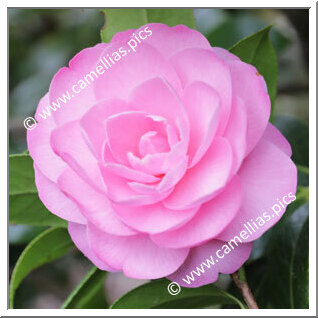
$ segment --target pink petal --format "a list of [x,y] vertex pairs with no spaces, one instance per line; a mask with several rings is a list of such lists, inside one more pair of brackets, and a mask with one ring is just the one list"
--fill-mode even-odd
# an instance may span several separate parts
[[245,104],[247,117],[247,148],[246,153],[248,154],[255,146],[260,139],[266,128],[269,119],[271,106],[269,96],[267,92],[263,77],[258,72],[254,66],[238,61],[227,61],[231,71],[232,85],[233,96],[237,96],[241,98]]
[[39,197],[48,210],[59,217],[64,219],[68,221],[86,224],[86,220],[80,211],[77,205],[68,198],[59,188],[57,184],[48,179],[38,168],[36,164],[34,164],[35,178],[36,185],[38,190]]
[[164,170],[164,165],[167,160],[169,154],[165,153],[149,154],[145,156],[141,159],[133,154],[132,152],[128,152],[127,157],[127,159],[132,168],[155,176],[166,172],[166,170]]
[[146,133],[150,131],[158,131],[163,130],[163,125],[162,121],[155,121],[152,117],[147,115],[147,113],[141,112],[135,111],[137,112],[128,112],[122,113],[108,117],[106,121],[106,132],[107,136],[108,144],[113,155],[118,161],[125,164],[128,163],[127,157],[127,153],[131,152],[137,155],[139,154],[139,142],[142,136]]
[[114,272],[116,271],[104,262],[102,261],[97,257],[95,255],[92,251],[88,240],[87,233],[87,226],[76,223],[69,222],[68,226],[68,230],[71,237],[73,241],[77,247],[95,266],[104,271]]
[[80,208],[82,213],[87,219],[90,222],[101,229],[111,234],[127,236],[136,234],[136,232],[128,227],[123,223],[122,223],[114,212],[111,204],[106,196],[97,192],[87,184],[70,169],[68,169],[59,177],[58,184],[62,191],[66,193]]
[[201,206],[199,210],[193,218],[183,226],[178,228],[175,230],[152,235],[151,238],[157,245],[169,248],[178,248],[195,246],[213,238],[223,231],[223,230],[233,219],[237,213],[240,207],[242,198],[241,189],[239,178],[236,175],[226,187],[224,191],[215,198]]
[[161,181],[156,184],[151,185],[139,183],[137,182],[129,182],[129,186],[135,191],[138,193],[145,193],[143,194],[161,192],[170,190],[172,187],[176,185],[179,180],[183,177],[187,169],[188,165],[188,159],[184,158],[177,166],[173,167],[171,167],[169,171],[165,174]]
[[231,53],[227,50],[223,48],[219,47],[213,47],[213,51],[215,52],[217,56],[223,60],[228,61],[240,61],[239,57]]
[[130,38],[134,39],[134,34],[139,38],[144,37],[142,44],[145,43],[152,46],[158,50],[161,54],[167,58],[176,53],[187,48],[197,48],[210,49],[211,47],[207,39],[199,32],[195,30],[189,28],[184,25],[179,25],[172,27],[159,23],[151,23],[141,27],[137,30],[129,30],[122,32],[117,33],[112,39],[112,42],[119,41],[123,41],[127,42]]
[[[223,240],[228,240],[242,231],[247,231],[248,236],[245,240],[246,242],[255,240],[275,224],[282,216],[285,210],[286,204],[283,204],[284,208],[280,206],[279,201],[283,202],[284,197],[286,203],[290,203],[296,191],[297,181],[297,170],[295,165],[287,155],[271,143],[262,138],[258,144],[245,160],[238,173],[241,180],[243,191],[243,196],[242,207],[234,219],[222,233],[218,237]],[[253,229],[248,230],[250,225],[246,222],[250,223]],[[271,208],[275,206],[274,210]]]
[[129,167],[120,164],[112,163],[108,163],[100,167],[101,170],[106,170],[119,176],[128,180],[131,180],[144,183],[151,183],[159,181],[160,179],[152,175],[145,173],[141,171],[135,170]]
[[243,102],[240,98],[233,98],[233,102],[232,109],[228,124],[226,128],[225,132],[223,136],[228,140],[231,145],[233,153],[233,159],[232,174],[236,173],[245,157],[246,147],[247,120],[247,116],[245,106]]
[[154,279],[166,276],[175,271],[184,261],[188,254],[189,249],[167,249],[158,247],[149,239],[147,235],[138,235],[128,238],[110,235],[99,230],[90,223],[88,227],[89,231],[88,234],[91,241],[91,245],[95,254],[105,262],[117,270],[123,270],[124,274],[129,277],[141,279]]
[[219,190],[225,186],[228,179],[232,163],[232,154],[230,144],[223,138],[217,137],[208,150],[205,155],[197,165],[187,171],[185,175],[175,187],[174,191],[168,198],[164,200],[164,205],[169,208],[178,210],[193,207],[201,204],[213,198]]
[[[73,57],[69,63],[69,67],[62,67],[54,76],[50,86],[49,93],[50,105],[54,108],[53,102],[56,104],[56,111],[52,111],[53,116],[57,124],[60,125],[64,124],[70,121],[78,120],[96,101],[93,89],[94,82],[99,80],[98,76],[102,76],[96,72],[96,67],[99,61],[99,58],[104,49],[101,46],[97,47],[86,48]],[[88,78],[86,74],[90,74]]]
[[170,194],[172,190],[167,191],[158,193],[144,194],[139,194],[132,190],[128,185],[127,180],[112,173],[103,168],[101,164],[100,167],[104,182],[107,188],[107,194],[108,198],[116,203],[124,205],[133,206],[140,206],[153,204],[161,201],[165,198]]
[[56,128],[56,125],[53,118],[49,117],[45,120],[42,121],[40,116],[38,115],[49,103],[48,93],[40,100],[35,117],[37,119],[38,123],[36,128],[32,130],[27,130],[27,139],[28,149],[32,158],[36,163],[39,170],[50,180],[55,182],[66,166],[62,159],[55,154],[52,149],[50,145],[50,136],[53,129]]
[[153,234],[163,232],[177,227],[183,224],[192,218],[195,214],[198,208],[194,208],[182,211],[170,210],[164,207],[160,202],[156,204],[137,207],[127,207],[120,205],[115,205],[114,209],[123,222],[124,222],[129,226],[139,231]]
[[171,123],[175,123],[176,118],[180,118],[185,117],[185,112],[181,101],[175,93],[172,88],[167,81],[161,78],[153,78],[143,83],[135,88],[130,98],[130,102],[135,109],[149,113],[149,114],[162,116],[162,117],[167,119]]
[[[193,48],[212,49],[207,39],[199,32],[195,30],[189,28],[184,25],[179,25],[172,27],[168,27],[166,24],[152,23],[147,25],[147,26],[152,33],[145,41],[150,45],[156,48],[161,54],[167,58],[178,52],[188,48]],[[140,27],[134,34],[138,34],[144,27]]]
[[191,249],[189,254],[186,260],[180,268],[173,274],[167,277],[170,280],[175,282],[184,287],[190,287],[192,288],[213,283],[218,279],[218,273],[230,274],[239,269],[249,257],[252,249],[252,243],[237,244],[233,242],[231,243],[233,248],[230,247],[229,243],[216,240],[212,240],[202,245]]
[[107,59],[107,54],[111,54],[114,52],[118,52],[120,48],[126,51],[126,55],[122,54],[120,59],[99,78],[94,84],[95,93],[98,100],[109,99],[123,99],[127,101],[132,91],[142,83],[150,79],[157,77],[164,78],[173,88],[177,93],[181,94],[181,86],[179,78],[171,66],[157,50],[145,42],[142,42],[137,48],[135,52],[133,52],[126,43],[116,42],[109,47],[101,54]]
[[102,101],[93,106],[90,110],[87,111],[80,121],[80,125],[84,130],[86,134],[88,140],[91,147],[92,151],[98,160],[102,158],[103,145],[106,139],[105,121],[109,116],[130,110],[129,105],[122,100],[110,100],[108,101]]
[[231,79],[229,67],[220,59],[216,55],[212,50],[194,49],[187,49],[176,54],[171,58],[171,62],[182,81],[183,87],[185,87],[195,81],[201,81],[212,87],[219,95],[221,104],[220,123],[218,130],[219,135],[223,133],[227,123],[230,114],[232,98]]
[[220,106],[219,96],[213,88],[202,82],[194,82],[186,87],[183,100],[190,122],[190,139],[188,152],[190,159],[190,167],[194,166],[202,157],[210,146],[212,142],[219,124]]
[[51,135],[51,145],[55,153],[59,155],[71,168],[87,182],[100,191],[105,191],[104,187],[97,162],[97,161],[84,139],[81,131],[81,127],[78,121],[72,121],[54,130]]
[[276,127],[270,123],[269,122],[264,133],[263,138],[267,140],[275,145],[287,155],[291,158],[292,153],[292,149],[288,141]]

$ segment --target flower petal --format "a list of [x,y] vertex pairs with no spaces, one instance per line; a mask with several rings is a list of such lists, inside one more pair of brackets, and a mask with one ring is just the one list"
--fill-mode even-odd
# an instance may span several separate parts
[[51,145],[55,153],[59,155],[77,174],[94,187],[100,191],[105,191],[96,158],[94,156],[86,143],[82,133],[81,127],[78,121],[73,121],[57,128],[51,133]]
[[38,168],[36,164],[34,164],[35,180],[38,191],[39,197],[48,210],[59,217],[68,221],[86,224],[86,220],[80,211],[77,205],[73,202],[59,189],[58,185],[47,178]]
[[88,228],[88,233],[94,253],[106,263],[117,270],[123,270],[124,274],[129,277],[141,279],[154,279],[163,277],[168,275],[175,271],[184,261],[188,255],[189,249],[167,249],[158,247],[149,239],[147,235],[137,235],[128,238],[110,235],[101,231],[89,223]]
[[218,278],[218,273],[230,274],[239,269],[249,257],[252,249],[252,243],[247,243],[235,245],[231,245],[235,248],[231,250],[226,255],[225,251],[229,251],[226,247],[229,243],[224,242],[217,240],[212,240],[197,247],[191,249],[189,254],[186,260],[180,268],[173,274],[167,277],[170,280],[175,282],[184,287],[197,287],[215,282]]
[[218,127],[220,115],[220,104],[219,97],[216,91],[211,87],[202,82],[193,82],[186,87],[183,100],[190,122],[190,136],[188,153],[190,158],[190,167],[194,166],[202,157],[210,146],[212,142]]
[[291,146],[287,140],[282,134],[275,126],[270,123],[269,122],[264,133],[263,138],[264,138],[274,144],[288,156],[291,157],[292,153],[292,149]]
[[243,101],[239,98],[233,98],[232,111],[223,137],[227,139],[231,145],[233,153],[233,157],[232,174],[236,173],[245,157],[246,149],[247,120],[247,116],[245,106]]
[[90,147],[93,153],[98,160],[102,158],[103,145],[106,139],[105,120],[112,115],[116,114],[130,110],[129,106],[126,102],[122,100],[117,99],[115,100],[102,101],[94,105],[91,109],[87,111],[81,119],[80,122],[81,127],[84,129],[86,137],[89,142],[88,144],[93,146]]
[[96,191],[86,183],[70,169],[68,169],[59,177],[58,184],[61,190],[67,194],[80,208],[82,213],[88,221],[103,230],[111,234],[127,236],[136,234],[136,232],[128,227],[122,222],[120,220],[114,212],[111,204],[106,196]]
[[285,198],[286,202],[290,203],[296,192],[297,182],[297,170],[295,165],[287,155],[271,143],[262,138],[262,139],[246,159],[243,164],[238,173],[242,184],[243,192],[243,197],[242,206],[239,212],[233,220],[224,231],[217,237],[223,240],[228,240],[234,236],[239,235],[242,230],[247,230],[244,224],[248,226],[247,222],[253,223],[257,224],[245,240],[246,242],[255,240],[275,224],[282,216],[285,210],[286,204],[284,208],[280,206],[279,202]]
[[151,238],[157,245],[169,248],[178,248],[195,246],[217,236],[233,219],[239,210],[241,203],[241,187],[239,179],[236,175],[231,182],[226,187],[224,191],[215,198],[201,206],[199,210],[193,218],[184,225],[172,231],[152,235]]
[[250,153],[262,136],[266,128],[270,115],[271,105],[265,82],[262,76],[258,73],[257,69],[253,66],[240,61],[227,61],[231,71],[232,86],[233,96],[240,97],[245,104],[247,117],[247,145],[246,154]]
[[206,202],[211,199],[225,186],[228,179],[232,163],[232,153],[230,145],[226,139],[217,137],[199,163],[195,166],[187,171],[185,175],[175,187],[175,189],[169,197],[163,202],[166,207],[179,210],[196,206]]
[[68,231],[73,241],[79,250],[97,267],[101,270],[105,271],[114,272],[116,271],[104,262],[99,259],[92,251],[90,246],[90,242],[88,240],[87,233],[87,229],[86,225],[82,225],[77,223],[69,222],[68,227]]
[[222,134],[226,126],[231,110],[232,94],[230,70],[228,66],[220,59],[217,56],[212,49],[208,50],[198,49],[187,49],[176,54],[171,58],[171,62],[173,65],[182,81],[183,87],[185,87],[195,81],[201,81],[212,87],[219,94],[221,106],[220,111],[220,124],[218,128],[218,134]]
[[61,125],[71,121],[77,120],[92,106],[96,103],[96,100],[92,83],[99,80],[98,76],[100,76],[95,69],[99,61],[99,57],[105,49],[100,46],[95,47],[86,48],[73,57],[69,63],[69,67],[63,67],[53,77],[49,90],[49,95],[50,105],[57,110],[51,112],[57,124]]
[[177,227],[183,224],[192,218],[195,214],[198,208],[194,208],[180,211],[174,210],[170,210],[162,205],[160,202],[156,204],[137,207],[127,207],[120,205],[115,205],[114,207],[115,211],[119,216],[123,222],[124,222],[129,226],[139,231],[153,234],[163,232]]
[[42,121],[39,115],[42,111],[49,103],[49,98],[48,93],[40,100],[35,117],[38,121],[36,129],[31,130],[27,130],[27,139],[28,149],[32,158],[36,163],[39,170],[49,179],[55,182],[66,166],[62,159],[54,153],[50,145],[50,139],[52,130],[56,128],[56,125],[52,117],[48,117],[46,120]]

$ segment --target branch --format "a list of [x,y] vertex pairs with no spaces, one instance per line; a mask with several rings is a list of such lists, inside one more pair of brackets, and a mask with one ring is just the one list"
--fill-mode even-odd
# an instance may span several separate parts
[[246,280],[245,272],[243,267],[242,266],[239,270],[231,275],[234,282],[240,291],[245,301],[249,308],[250,309],[259,309],[259,308],[252,293]]

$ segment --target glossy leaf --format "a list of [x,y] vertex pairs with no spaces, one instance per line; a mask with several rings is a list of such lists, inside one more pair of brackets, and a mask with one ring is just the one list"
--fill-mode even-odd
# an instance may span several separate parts
[[131,309],[172,308],[176,309],[185,308],[204,308],[215,305],[231,304],[235,304],[244,309],[244,305],[239,300],[228,293],[211,285],[208,285],[197,288],[182,288],[179,294],[175,295],[171,295],[168,291],[167,288],[170,283],[171,282],[165,279],[156,280],[138,287],[124,295],[112,304],[111,309]]
[[49,212],[40,200],[38,196],[37,190],[35,185],[33,163],[32,158],[26,154],[20,155],[13,155],[9,157],[9,222],[12,224],[24,224],[42,226],[66,226],[67,222],[59,218]]
[[95,267],[93,267],[80,283],[76,287],[69,296],[64,303],[61,308],[64,309],[103,309],[108,308],[103,289],[103,285],[106,277],[107,272],[102,271]]
[[124,31],[130,29],[136,29],[148,23],[154,23],[154,22],[166,24],[170,26],[174,26],[180,24],[186,25],[191,28],[195,29],[196,27],[194,15],[192,9],[103,9],[101,10],[105,17],[105,23],[101,31],[101,36],[102,42],[110,42],[111,38],[118,32]]
[[234,45],[230,50],[234,54],[241,58],[241,60],[247,63],[254,65],[257,69],[259,73],[263,76],[266,82],[272,106],[272,115],[273,113],[273,107],[276,95],[277,77],[277,60],[275,50],[269,39],[269,33],[272,26],[268,26],[249,36],[243,39]]
[[10,288],[10,308],[13,308],[15,292],[25,277],[33,270],[60,257],[65,254],[74,246],[70,237],[66,229],[62,228],[51,228],[42,233],[33,240],[30,243],[21,254],[16,264],[11,277]]

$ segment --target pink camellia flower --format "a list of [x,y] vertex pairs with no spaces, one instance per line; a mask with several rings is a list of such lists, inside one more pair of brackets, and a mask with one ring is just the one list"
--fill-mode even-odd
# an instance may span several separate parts
[[[280,212],[272,215],[272,206],[288,196],[294,197],[297,182],[296,167],[290,158],[291,150],[289,143],[269,121],[271,105],[265,82],[255,68],[224,49],[212,47],[203,35],[182,25],[171,27],[161,24],[150,24],[137,30],[130,30],[116,34],[111,42],[84,49],[71,60],[68,67],[64,67],[55,74],[47,94],[41,99],[35,116],[39,123],[27,136],[29,150],[34,162],[36,183],[41,200],[51,212],[68,221],[68,230],[75,244],[98,268],[112,272],[123,271],[126,276],[142,279],[154,279],[166,277],[188,287],[183,278],[221,248],[223,258],[193,282],[189,287],[195,287],[216,281],[219,273],[231,273],[240,268],[250,255],[252,243],[280,219],[286,208],[282,206]],[[223,244],[239,235],[247,221],[259,225],[227,255],[222,249]],[[67,91],[72,92],[72,98],[44,120],[43,111]],[[114,57],[114,52],[121,52],[102,74],[102,57]],[[87,85],[80,80],[90,73],[91,84]],[[98,78],[91,72],[99,67]],[[270,211],[268,219],[264,219],[264,211]],[[126,44],[134,38],[132,48]]]

